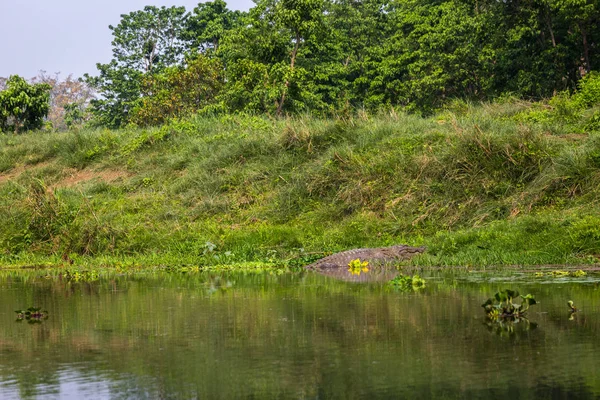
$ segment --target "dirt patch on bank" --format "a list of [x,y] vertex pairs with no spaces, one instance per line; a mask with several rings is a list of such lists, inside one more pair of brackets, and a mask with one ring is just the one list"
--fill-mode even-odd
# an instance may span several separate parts
[[14,180],[18,178],[27,171],[33,171],[41,169],[46,167],[51,164],[48,162],[43,162],[33,165],[19,165],[7,171],[0,173],[0,184],[3,184],[9,181]]
[[18,167],[10,170],[6,172],[0,173],[0,184],[2,184],[14,179],[20,175],[24,170],[24,168],[22,167]]
[[65,176],[57,182],[54,183],[48,187],[49,190],[53,190],[59,188],[68,188],[80,185],[81,184],[92,181],[101,181],[109,183],[129,176],[128,172],[116,170],[82,170],[70,169],[65,171]]
[[[86,169],[82,170],[72,169],[67,169],[61,172],[62,177],[57,181],[48,186],[48,191],[60,188],[67,188],[76,186],[87,182],[97,180],[109,183],[131,176],[127,172],[118,170],[106,169],[108,170],[100,170]],[[19,165],[10,170],[0,173],[0,184],[6,183],[12,180],[15,180],[25,173],[31,173],[48,166],[50,162],[45,162],[35,165]]]

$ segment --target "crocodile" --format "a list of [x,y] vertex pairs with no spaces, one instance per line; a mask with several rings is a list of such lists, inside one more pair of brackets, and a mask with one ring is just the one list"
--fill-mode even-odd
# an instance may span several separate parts
[[308,269],[323,269],[348,267],[348,265],[352,260],[359,259],[362,261],[367,261],[371,264],[384,264],[396,261],[408,259],[425,251],[425,247],[413,247],[405,245],[395,245],[390,247],[370,248],[353,249],[330,255],[304,267]]

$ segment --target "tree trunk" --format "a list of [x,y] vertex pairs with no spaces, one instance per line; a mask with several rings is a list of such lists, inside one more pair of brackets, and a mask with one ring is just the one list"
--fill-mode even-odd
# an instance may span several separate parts
[[551,20],[549,7],[547,5],[546,9],[545,18],[547,26],[548,27],[551,38],[552,44],[555,49],[556,46],[556,42],[555,37],[552,26],[552,22]]
[[582,23],[578,23],[578,26],[582,34],[583,46],[584,53],[585,69],[588,74],[591,70],[591,68],[589,56],[589,46],[587,37],[587,33]]
[[[291,56],[290,73],[293,73],[294,68],[298,50],[300,43],[300,37],[299,32],[296,32],[296,41]],[[278,116],[282,115],[281,114],[286,97],[287,92],[290,82],[288,78],[285,83],[283,92],[280,100],[278,103],[276,114]]]

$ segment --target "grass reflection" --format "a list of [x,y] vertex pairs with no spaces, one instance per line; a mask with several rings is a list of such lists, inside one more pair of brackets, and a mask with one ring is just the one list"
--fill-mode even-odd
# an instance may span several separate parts
[[[77,281],[33,271],[25,274],[0,274],[0,303],[11,311],[0,315],[0,382],[15,381],[21,398],[35,398],[43,389],[61,382],[60,368],[66,365],[92,380],[101,378],[109,384],[110,397],[160,397],[162,393],[177,398],[366,398],[390,397],[435,398],[488,398],[518,394],[519,398],[544,398],[549,393],[567,393],[583,399],[600,396],[600,374],[595,368],[600,351],[596,338],[600,330],[600,304],[596,284],[562,283],[560,287],[533,283],[514,284],[521,293],[535,293],[542,302],[529,312],[531,323],[523,321],[491,329],[499,335],[490,335],[481,322],[481,299],[498,290],[498,282],[468,282],[434,273],[426,275],[427,288],[419,293],[390,291],[385,282],[355,283],[307,272],[281,274],[259,273],[181,273],[147,272],[141,275],[112,273],[92,281]],[[24,304],[44,304],[52,318],[29,329],[10,322],[13,310]],[[580,309],[574,321],[569,321],[564,299],[573,299]],[[500,363],[516,367],[498,372]]]

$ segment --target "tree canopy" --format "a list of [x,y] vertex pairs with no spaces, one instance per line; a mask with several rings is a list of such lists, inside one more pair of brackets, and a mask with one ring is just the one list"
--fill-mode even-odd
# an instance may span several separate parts
[[229,10],[224,0],[215,0],[200,4],[189,14],[183,7],[149,7],[123,16],[120,24],[113,28],[113,59],[107,64],[98,64],[99,75],[86,78],[99,91],[101,98],[93,101],[92,108],[100,124],[115,127],[132,123],[162,123],[165,119],[199,111],[265,113],[274,116],[293,113],[310,113],[323,116],[361,109],[373,110],[393,106],[419,113],[428,113],[455,99],[481,101],[508,94],[527,99],[542,99],[560,91],[576,89],[579,81],[600,64],[600,0],[257,0],[248,13]]
[[49,103],[51,86],[45,83],[30,84],[23,78],[17,75],[11,75],[6,82],[6,88],[0,92],[0,131],[19,133],[23,131],[41,128],[44,122],[44,119],[48,114],[50,107]]

